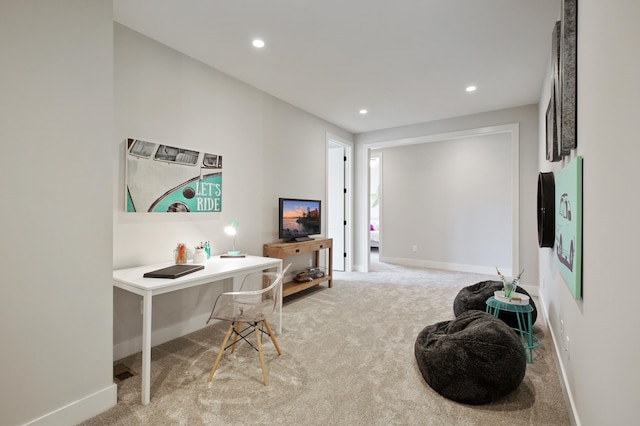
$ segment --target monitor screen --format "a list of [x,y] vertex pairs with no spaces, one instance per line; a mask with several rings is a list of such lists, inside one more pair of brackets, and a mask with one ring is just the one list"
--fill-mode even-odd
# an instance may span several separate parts
[[289,241],[299,241],[310,240],[309,235],[316,235],[321,233],[321,200],[316,200],[285,198],[279,198],[279,238]]

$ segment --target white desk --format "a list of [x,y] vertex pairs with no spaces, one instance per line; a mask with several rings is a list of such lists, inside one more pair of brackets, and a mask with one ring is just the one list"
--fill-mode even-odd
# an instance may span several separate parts
[[[247,256],[243,258],[220,258],[220,256],[212,256],[204,265],[204,269],[186,275],[175,279],[151,278],[143,278],[144,273],[172,265],[170,262],[161,264],[143,266],[117,270],[113,271],[114,286],[139,295],[143,298],[142,362],[142,404],[147,405],[150,399],[151,332],[152,328],[152,300],[153,296],[197,286],[231,278],[234,282],[234,290],[238,289],[238,281],[248,274],[275,268],[278,272],[282,271],[282,259],[253,256]],[[277,334],[281,333],[282,327],[282,291],[278,307],[278,315]]]

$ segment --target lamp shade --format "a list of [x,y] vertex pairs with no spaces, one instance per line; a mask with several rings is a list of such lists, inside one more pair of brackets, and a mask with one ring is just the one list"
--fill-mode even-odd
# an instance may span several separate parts
[[224,228],[225,233],[228,235],[233,237],[232,245],[232,251],[228,251],[227,255],[233,256],[237,256],[241,254],[239,250],[238,252],[235,247],[235,237],[237,233],[238,223],[238,221],[234,219]]

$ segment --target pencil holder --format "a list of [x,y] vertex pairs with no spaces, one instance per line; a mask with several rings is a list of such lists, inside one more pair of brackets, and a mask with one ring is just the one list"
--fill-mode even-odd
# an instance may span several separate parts
[[193,259],[194,263],[205,263],[207,259],[206,249],[204,248],[195,248],[194,257]]

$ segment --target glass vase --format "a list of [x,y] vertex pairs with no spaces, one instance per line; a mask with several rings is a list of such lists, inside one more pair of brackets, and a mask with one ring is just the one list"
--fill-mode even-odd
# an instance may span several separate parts
[[504,284],[504,294],[506,298],[510,299],[514,296],[515,296],[517,285],[515,281],[511,281],[509,282],[505,281]]
[[175,264],[183,264],[187,263],[187,249],[185,244],[179,243],[174,251]]

